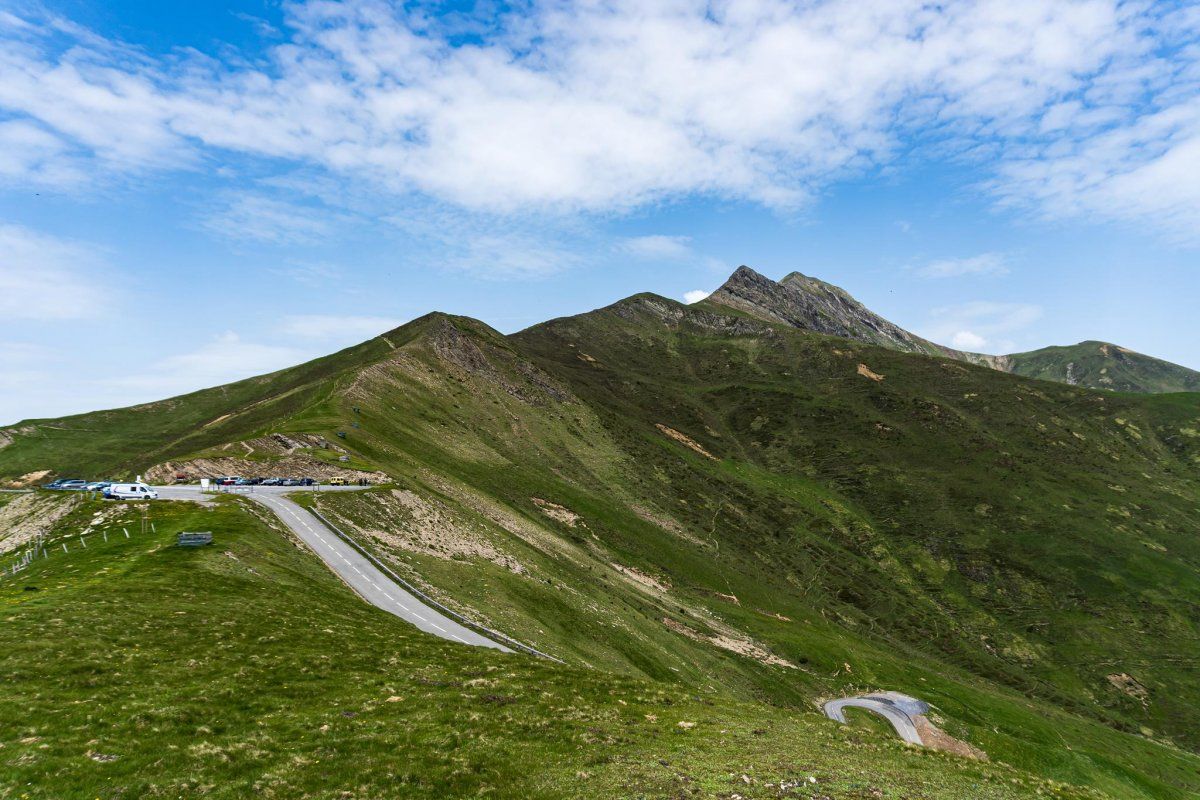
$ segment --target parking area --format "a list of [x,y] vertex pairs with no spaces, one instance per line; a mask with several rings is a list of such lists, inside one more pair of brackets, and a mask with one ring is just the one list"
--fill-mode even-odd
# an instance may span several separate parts
[[[323,480],[310,477],[263,477],[219,476],[191,480],[181,475],[171,485],[189,485],[221,489],[261,487],[318,488],[322,486],[343,487],[371,485],[371,481],[365,478],[353,479],[339,477]],[[124,481],[73,479],[60,479],[41,486],[46,490],[90,493],[109,499],[158,499],[159,490],[143,481]]]

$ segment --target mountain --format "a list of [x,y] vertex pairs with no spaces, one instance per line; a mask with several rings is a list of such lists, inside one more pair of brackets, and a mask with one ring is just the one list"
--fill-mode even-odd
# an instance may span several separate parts
[[723,306],[765,321],[781,323],[804,330],[881,345],[899,351],[964,359],[965,354],[941,346],[910,333],[869,310],[841,288],[794,271],[777,283],[746,266],[740,266],[726,282],[706,299],[706,304]]
[[1155,393],[1200,391],[1200,372],[1130,350],[1113,344],[1096,341],[1086,341],[1075,345],[1051,347],[1001,357],[1004,369],[1019,375],[1092,388],[1126,392]]
[[[434,703],[443,683],[460,699],[490,681],[507,688],[463,714],[519,714],[497,741],[557,728],[570,703],[530,710],[538,683],[576,685],[582,672],[642,683],[586,691],[597,722],[571,742],[594,750],[580,772],[603,769],[614,744],[652,735],[631,724],[613,733],[619,698],[631,705],[662,687],[745,718],[808,719],[820,699],[890,688],[929,700],[946,735],[1039,778],[1079,785],[1101,798],[1185,798],[1200,791],[1200,685],[1200,545],[1195,536],[1200,479],[1200,394],[1121,395],[1042,381],[894,346],[921,347],[831,288],[800,291],[796,277],[782,294],[738,288],[739,308],[715,300],[690,307],[649,293],[504,337],[479,321],[436,313],[332,356],[270,375],[144,406],[13,425],[0,440],[0,479],[45,473],[93,476],[343,470],[386,477],[388,484],[364,493],[318,494],[308,501],[442,603],[567,661],[516,686],[514,674],[474,664],[469,679],[416,673],[437,685],[376,686],[378,697]],[[231,557],[191,574],[180,556],[150,552],[137,574],[157,587],[154,568],[187,577],[198,592],[238,566]],[[408,672],[421,657],[452,658],[407,644],[375,643]],[[927,773],[941,796],[989,796],[983,788],[953,794],[937,770]],[[875,344],[830,334],[834,329],[882,337]],[[31,632],[63,617],[49,604]],[[688,733],[675,727],[656,741],[665,747]],[[441,742],[466,735],[448,728],[428,735]],[[870,775],[876,756],[864,749],[861,774]],[[86,583],[86,592],[108,588],[115,577]],[[31,660],[10,674],[43,674]],[[826,324],[821,334],[785,319]],[[326,705],[336,723],[347,704]],[[219,688],[219,665],[205,663]],[[35,591],[22,602],[50,603]]]
[[1101,342],[1085,342],[1069,347],[1050,347],[1031,352],[997,356],[955,350],[924,339],[873,313],[841,288],[795,272],[776,282],[743,265],[704,302],[709,305],[725,307],[758,319],[823,334],[858,340],[905,352],[940,356],[1035,378],[1096,389],[1148,393],[1200,391],[1200,372]]

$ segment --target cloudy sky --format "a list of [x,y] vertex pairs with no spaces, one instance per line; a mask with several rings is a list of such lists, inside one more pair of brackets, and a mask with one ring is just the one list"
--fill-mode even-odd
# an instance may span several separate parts
[[694,301],[743,262],[775,278],[795,269],[837,283],[903,326],[955,347],[999,353],[1100,338],[1200,369],[1200,4],[1099,0],[960,0],[945,4],[891,0],[611,0],[420,3],[248,0],[150,4],[137,0],[0,0],[0,423],[149,400],[281,367],[369,337],[432,309],[472,315],[506,332],[646,291]]

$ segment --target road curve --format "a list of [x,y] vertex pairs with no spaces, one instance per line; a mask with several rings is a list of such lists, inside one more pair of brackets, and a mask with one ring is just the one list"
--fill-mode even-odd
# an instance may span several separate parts
[[897,704],[893,698],[885,696],[868,696],[836,699],[825,703],[823,709],[826,716],[841,723],[847,723],[843,710],[850,707],[866,709],[883,717],[889,722],[904,741],[921,746],[925,746],[909,711]]
[[[334,572],[368,602],[409,622],[421,630],[442,638],[466,644],[512,652],[509,648],[468,628],[428,605],[399,585],[356,549],[332,531],[314,515],[287,497],[286,493],[298,490],[291,487],[256,487],[253,492],[245,492],[244,496],[267,507]],[[204,496],[199,486],[155,486],[161,499],[203,500]]]

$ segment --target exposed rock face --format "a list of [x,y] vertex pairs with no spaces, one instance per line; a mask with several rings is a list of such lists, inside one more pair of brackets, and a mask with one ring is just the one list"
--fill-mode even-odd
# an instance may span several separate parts
[[956,357],[964,355],[916,336],[872,312],[839,287],[795,272],[776,282],[742,265],[708,300],[761,319],[819,333],[867,342],[902,351]]
[[74,508],[79,498],[73,493],[32,493],[23,495],[0,507],[0,555],[18,549],[38,536],[49,532],[58,521]]
[[502,347],[487,347],[486,353],[478,337],[468,336],[446,318],[439,318],[429,333],[428,340],[433,352],[449,367],[474,380],[483,380],[497,385],[510,395],[530,405],[546,405],[573,401],[570,392],[547,374]]
[[294,454],[276,458],[252,460],[238,456],[207,458],[163,462],[148,469],[144,476],[148,482],[161,484],[172,483],[180,476],[189,481],[231,475],[251,477],[291,477],[296,478],[311,477],[322,481],[338,477],[354,482],[363,477],[375,483],[381,483],[391,479],[384,473],[362,471],[328,463],[304,454]]
[[757,318],[823,334],[861,341],[901,351],[945,357],[1009,372],[1006,356],[994,356],[955,350],[929,341],[902,328],[874,313],[840,287],[794,272],[776,282],[742,265],[708,300]]

